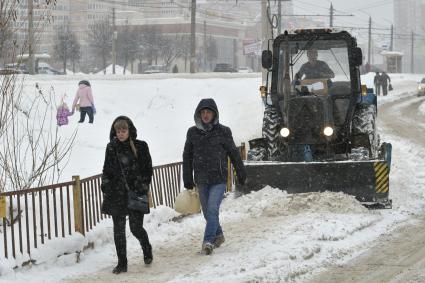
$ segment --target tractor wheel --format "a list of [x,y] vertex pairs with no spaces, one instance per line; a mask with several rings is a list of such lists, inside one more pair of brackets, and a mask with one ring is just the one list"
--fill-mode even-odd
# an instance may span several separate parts
[[273,159],[279,155],[278,145],[279,131],[280,117],[278,113],[273,106],[267,106],[265,109],[264,114],[262,132],[263,138],[267,139],[266,140],[267,148],[267,154],[269,159]]
[[364,105],[357,109],[354,115],[352,124],[353,128],[353,134],[356,136],[364,136],[367,141],[363,143],[363,147],[368,148],[371,158],[376,158],[379,150],[379,135],[377,134],[376,123],[376,109],[375,105]]

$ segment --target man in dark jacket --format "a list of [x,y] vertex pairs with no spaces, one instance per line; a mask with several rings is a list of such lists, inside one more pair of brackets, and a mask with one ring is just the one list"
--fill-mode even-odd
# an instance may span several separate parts
[[391,79],[387,73],[386,72],[382,72],[381,77],[381,83],[383,91],[383,94],[385,97],[388,93],[388,87],[390,83],[391,85]]
[[231,130],[227,127],[219,123],[219,114],[216,103],[213,99],[202,99],[198,105],[194,114],[195,126],[188,129],[183,155],[183,179],[185,188],[189,190],[194,189],[195,183],[198,189],[204,218],[206,219],[206,226],[203,240],[202,251],[206,254],[211,254],[214,248],[219,247],[224,241],[224,237],[222,229],[219,222],[219,209],[226,189],[227,175],[227,160],[229,156],[234,167],[235,167],[239,183],[244,184],[246,180],[246,172],[239,152],[233,140]]
[[117,274],[127,271],[126,240],[125,230],[126,224],[126,216],[129,215],[130,229],[132,233],[139,241],[143,250],[145,264],[150,264],[153,258],[152,253],[152,248],[146,231],[143,227],[144,214],[127,208],[128,200],[128,190],[138,191],[141,194],[148,194],[149,186],[153,172],[151,157],[147,143],[137,139],[137,131],[132,122],[127,116],[120,116],[115,119],[112,125],[110,133],[110,141],[107,145],[103,169],[101,189],[104,195],[104,199],[102,205],[102,213],[112,215],[114,235],[114,239],[118,260],[118,265],[113,269],[113,273]]
[[374,82],[376,95],[378,95],[379,97],[381,90],[380,92],[381,88],[381,84],[382,86],[381,79],[382,77],[381,76],[378,71],[377,73],[376,71],[374,78]]

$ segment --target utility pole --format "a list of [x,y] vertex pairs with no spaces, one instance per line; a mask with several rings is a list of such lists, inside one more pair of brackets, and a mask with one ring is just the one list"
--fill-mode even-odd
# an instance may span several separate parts
[[[262,29],[262,50],[267,50],[268,48],[268,40],[273,38],[272,37],[272,29],[267,13],[267,4],[268,0],[261,0],[261,9]],[[267,76],[267,72],[268,71],[263,68],[262,69],[262,85],[266,86]]]
[[28,0],[28,63],[29,73],[32,75],[36,74],[35,73],[35,67],[34,48],[34,43],[33,14],[33,0]]
[[115,8],[112,8],[112,18],[113,32],[112,49],[112,73],[115,74],[116,56],[116,45],[117,35],[115,19],[116,19],[115,12]]
[[390,51],[393,51],[393,42],[394,38],[393,38],[394,36],[393,25],[391,25],[391,29],[390,42]]
[[368,36],[368,63],[371,64],[371,44],[372,36],[371,32],[372,26],[372,21],[371,17],[369,17],[369,21]]
[[203,31],[204,35],[203,39],[204,43],[203,46],[204,44],[204,57],[203,69],[204,73],[206,70],[207,54],[207,47],[206,30],[206,22],[204,19],[204,29]]
[[196,60],[196,39],[195,35],[196,29],[196,0],[192,0],[191,9],[191,46],[190,65],[190,73],[195,73],[195,72],[196,66],[195,68]]
[[334,9],[331,1],[330,10],[330,25],[331,29],[333,27],[333,23]]
[[278,35],[282,34],[281,33],[282,17],[282,11],[281,13],[282,8],[282,4],[281,1],[283,0],[278,0]]
[[414,33],[412,30],[411,39],[411,73],[414,73]]

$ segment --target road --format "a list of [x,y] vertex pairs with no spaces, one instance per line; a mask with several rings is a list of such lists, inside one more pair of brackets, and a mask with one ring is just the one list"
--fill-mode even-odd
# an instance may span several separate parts
[[[414,218],[414,224],[406,225],[397,229],[390,234],[382,236],[376,241],[378,244],[361,255],[355,258],[347,263],[340,266],[334,266],[318,275],[309,282],[384,282],[392,283],[405,282],[425,282],[425,216],[421,216]],[[382,105],[378,111],[380,125],[384,127],[392,134],[425,148],[425,116],[418,111],[418,108],[425,98],[419,98],[411,93],[407,93],[398,100]]]

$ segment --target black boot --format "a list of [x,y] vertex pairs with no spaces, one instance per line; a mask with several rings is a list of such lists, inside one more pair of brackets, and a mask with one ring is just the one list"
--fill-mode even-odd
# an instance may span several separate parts
[[127,272],[127,260],[119,260],[118,263],[118,265],[114,268],[112,272],[115,274],[118,274],[123,272]]
[[147,265],[151,264],[153,260],[152,250],[152,246],[149,244],[146,246],[142,246],[144,257],[144,263]]

